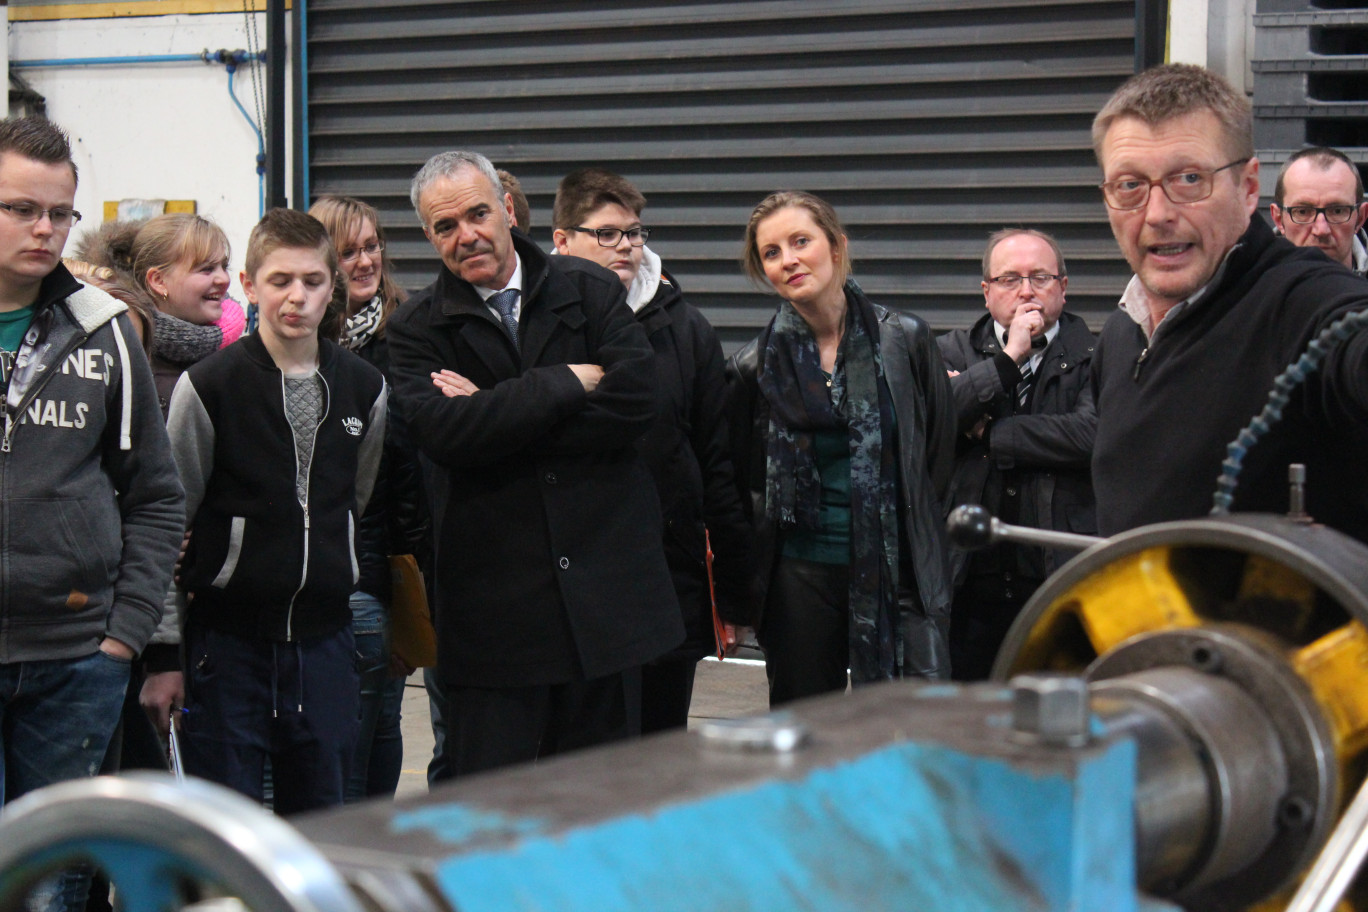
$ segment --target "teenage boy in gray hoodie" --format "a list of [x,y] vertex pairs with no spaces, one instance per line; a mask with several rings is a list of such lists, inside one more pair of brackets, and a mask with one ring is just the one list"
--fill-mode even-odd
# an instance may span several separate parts
[[[59,259],[69,232],[81,216],[73,208],[77,177],[66,135],[41,117],[0,120],[0,389],[3,393],[3,436],[0,443],[0,789],[3,802],[55,782],[89,776],[98,768],[119,715],[132,661],[156,629],[183,532],[183,495],[169,447],[151,371],[122,303],[74,279]],[[67,874],[51,905],[77,909],[84,901],[84,878]]]

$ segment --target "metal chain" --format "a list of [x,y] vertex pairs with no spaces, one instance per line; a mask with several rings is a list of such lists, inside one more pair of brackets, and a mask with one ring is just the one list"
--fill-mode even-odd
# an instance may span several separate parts
[[247,43],[251,64],[250,73],[257,121],[263,131],[266,129],[264,96],[259,75],[260,62],[259,56],[261,49],[256,26],[255,12],[256,0],[243,0],[243,8],[246,21]]

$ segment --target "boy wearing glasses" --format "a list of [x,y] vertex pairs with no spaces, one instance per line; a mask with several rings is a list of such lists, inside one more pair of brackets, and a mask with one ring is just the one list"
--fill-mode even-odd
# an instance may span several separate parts
[[1368,202],[1364,201],[1362,178],[1357,167],[1343,152],[1325,147],[1312,147],[1296,151],[1285,163],[1278,176],[1270,215],[1277,230],[1299,247],[1319,247],[1329,257],[1363,276],[1368,273],[1368,235],[1363,229],[1368,213]]
[[[1101,187],[1113,233],[1135,276],[1101,333],[1093,368],[1098,420],[1092,465],[1100,531],[1108,535],[1150,523],[1204,516],[1211,511],[1228,446],[1264,407],[1275,378],[1305,351],[1310,341],[1339,316],[1368,307],[1368,285],[1319,253],[1277,238],[1263,219],[1257,218],[1260,162],[1254,157],[1249,100],[1220,77],[1194,65],[1168,64],[1140,73],[1118,89],[1093,122],[1094,147],[1104,176]],[[1245,455],[1230,511],[1286,512],[1288,463],[1307,465],[1307,509],[1316,520],[1368,542],[1368,478],[1361,469],[1368,440],[1368,333],[1331,345],[1323,364],[1292,392],[1280,418]]]
[[[1053,237],[1032,229],[1003,229],[990,236],[982,261],[986,314],[967,330],[957,330],[937,338],[950,374],[959,430],[955,469],[947,509],[964,503],[981,504],[1006,522],[1060,531],[1096,534],[1095,507],[1088,469],[1095,419],[1088,379],[1095,339],[1082,319],[1064,311],[1067,271],[1062,253]],[[1073,555],[1035,546],[1002,543],[978,552],[953,551],[951,557],[956,587],[950,638],[952,676],[959,680],[984,680],[1015,616],[1045,578]]]
[[[606,169],[591,167],[570,172],[559,184],[553,208],[553,242],[558,254],[576,256],[595,262],[614,272],[627,292],[627,303],[647,334],[654,353],[657,418],[639,446],[655,482],[664,521],[663,548],[679,600],[687,636],[683,643],[642,668],[642,734],[686,726],[697,662],[716,648],[713,622],[713,590],[723,617],[736,614],[748,580],[749,523],[743,511],[731,463],[722,350],[715,333],[702,314],[685,300],[679,286],[647,243],[649,231],[640,221],[647,200],[628,179]],[[709,541],[715,554],[712,591],[704,557]]]
[[[0,732],[0,799],[6,801],[55,782],[85,777],[98,768],[120,714],[131,665],[156,628],[182,534],[183,502],[151,372],[123,303],[74,279],[59,259],[69,232],[80,216],[73,208],[77,177],[66,134],[43,118],[0,120],[0,389],[3,393],[3,437],[0,441]],[[88,882],[73,872],[62,877],[48,908],[81,909]]]

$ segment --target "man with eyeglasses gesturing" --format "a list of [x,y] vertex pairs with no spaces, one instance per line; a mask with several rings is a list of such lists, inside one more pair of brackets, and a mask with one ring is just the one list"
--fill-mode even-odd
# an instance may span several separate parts
[[[1096,534],[1094,502],[1088,469],[1095,419],[1088,379],[1095,341],[1084,320],[1063,310],[1068,280],[1063,255],[1052,236],[1032,229],[1003,229],[990,236],[983,257],[982,287],[987,311],[969,330],[957,330],[937,338],[950,374],[959,431],[954,475],[946,508],[980,503],[1005,522],[1084,534]],[[1073,555],[1035,546],[1000,543],[976,552],[951,552],[955,589],[950,636],[952,676],[958,680],[986,679],[997,651],[1018,612],[1050,572]]]
[[1279,173],[1269,213],[1277,230],[1298,246],[1319,248],[1329,257],[1362,276],[1368,275],[1368,234],[1363,230],[1368,214],[1368,202],[1364,201],[1363,183],[1358,168],[1342,151],[1326,147],[1310,147],[1299,150],[1290,156]]
[[[1264,220],[1258,217],[1259,162],[1253,155],[1251,103],[1223,79],[1199,67],[1172,63],[1137,74],[1115,93],[1093,122],[1093,141],[1103,175],[1101,187],[1113,233],[1135,274],[1100,336],[1092,371],[1098,418],[1092,465],[1100,532],[1111,535],[1143,524],[1204,516],[1212,510],[1228,446],[1264,407],[1275,380],[1336,317],[1368,307],[1368,285],[1319,253],[1277,238]],[[1360,332],[1341,343],[1332,343],[1321,366],[1293,391],[1270,430],[1234,454],[1242,466],[1230,511],[1286,512],[1288,464],[1307,466],[1307,509],[1316,520],[1368,542],[1368,475],[1363,470],[1363,454],[1368,451],[1368,333]]]
[[[0,794],[0,803],[55,782],[86,777],[99,768],[120,714],[133,660],[156,630],[182,536],[184,502],[149,364],[122,302],[73,278],[60,261],[67,236],[80,216],[73,208],[77,177],[66,134],[43,118],[0,120],[0,386],[3,438],[0,442]],[[38,908],[76,910],[84,908],[89,877],[73,870],[41,888]]]

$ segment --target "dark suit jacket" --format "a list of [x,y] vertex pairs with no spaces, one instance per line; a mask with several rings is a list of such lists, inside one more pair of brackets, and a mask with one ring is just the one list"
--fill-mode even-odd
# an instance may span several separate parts
[[[388,322],[393,380],[414,440],[441,475],[433,495],[438,659],[444,681],[457,686],[501,687],[559,683],[600,677],[650,660],[675,646],[684,637],[680,614],[661,548],[661,520],[654,485],[634,445],[655,417],[653,352],[627,305],[622,285],[613,273],[577,257],[547,257],[527,239],[514,235],[524,274],[519,350],[473,288],[444,268],[435,283],[402,305]],[[480,388],[473,396],[448,398],[433,386],[430,373],[445,367],[457,371]],[[566,364],[597,364],[606,371],[596,390],[588,395]]]

